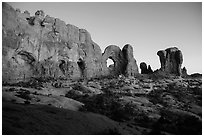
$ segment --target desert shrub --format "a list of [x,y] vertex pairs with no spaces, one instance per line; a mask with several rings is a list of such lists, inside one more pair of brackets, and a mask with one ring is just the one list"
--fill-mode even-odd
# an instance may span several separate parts
[[27,100],[23,102],[26,104],[30,104],[30,101]]
[[163,90],[153,90],[152,93],[151,91],[149,95],[148,93],[148,97],[150,101],[154,104],[162,104],[163,101],[161,97],[160,99],[160,95],[165,92],[167,91]]
[[38,79],[35,79],[33,78],[28,81],[22,81],[15,83],[4,83],[3,86],[15,86],[19,87],[32,88],[39,89],[40,90],[43,86],[43,82]]
[[192,87],[194,88],[189,88],[189,90],[193,92],[194,95],[201,95],[202,97],[202,88],[196,87]]
[[175,134],[180,135],[187,135],[194,134],[194,135],[198,134],[202,134],[202,122],[192,115],[192,116],[187,114],[183,114],[183,115],[179,113],[173,112],[167,109],[162,109],[161,112],[161,117],[154,125],[157,131],[164,131]]
[[29,96],[30,94],[31,93],[27,90],[23,91],[19,91],[17,93],[19,94],[15,96],[17,96],[26,100],[31,100],[31,97]]
[[100,94],[98,95],[91,96],[87,96],[85,95],[76,97],[76,95],[73,99],[77,100],[85,104],[85,106],[79,111],[85,111],[102,114],[103,115],[105,115],[110,118],[117,121],[129,120],[135,113],[134,106],[133,107],[130,103],[128,104],[124,104],[119,100],[120,95],[114,94]]

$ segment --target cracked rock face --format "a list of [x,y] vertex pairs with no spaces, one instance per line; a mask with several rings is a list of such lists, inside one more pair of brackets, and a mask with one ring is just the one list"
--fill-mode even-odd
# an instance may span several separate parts
[[158,57],[159,55],[161,66],[160,70],[164,71],[171,74],[175,74],[179,76],[181,76],[182,72],[181,70],[181,66],[183,62],[183,57],[182,53],[178,48],[174,47],[170,48],[165,49],[167,50],[161,50],[157,52]]
[[[84,29],[80,29],[74,25],[68,24],[58,18],[54,18],[47,15],[41,10],[37,11],[34,16],[30,16],[30,14],[27,10],[23,13],[14,10],[11,6],[4,2],[2,5],[2,63],[3,81],[8,82],[13,82],[21,80],[26,80],[32,77],[43,77],[66,78],[76,79],[83,78],[91,78],[112,75],[124,74],[128,76],[133,76],[138,73],[136,61],[133,56],[133,48],[129,45],[125,46],[123,50],[116,46],[108,46],[102,56],[101,48],[96,43],[92,41],[91,36],[88,31]],[[111,70],[105,65],[108,58],[111,58],[115,63]]]

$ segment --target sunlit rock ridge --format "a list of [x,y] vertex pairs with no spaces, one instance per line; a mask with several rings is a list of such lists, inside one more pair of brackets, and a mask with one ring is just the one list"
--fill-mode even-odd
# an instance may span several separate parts
[[[11,82],[30,79],[32,77],[43,77],[66,78],[74,79],[87,78],[93,78],[105,76],[116,76],[122,74],[126,76],[135,76],[138,72],[138,67],[136,61],[133,56],[133,47],[128,44],[121,49],[115,45],[108,46],[103,53],[100,48],[91,38],[91,36],[87,30],[79,28],[71,24],[67,24],[63,21],[45,14],[42,10],[37,11],[32,17],[28,11],[21,12],[20,10],[14,10],[11,6],[3,2],[2,7],[2,73],[3,81],[7,81]],[[114,65],[115,66],[107,67],[107,58],[113,59]]]

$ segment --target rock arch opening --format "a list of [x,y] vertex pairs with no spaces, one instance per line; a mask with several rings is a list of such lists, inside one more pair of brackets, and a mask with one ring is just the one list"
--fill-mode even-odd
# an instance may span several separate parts
[[109,58],[105,61],[108,63],[106,63],[108,68],[109,67],[111,67],[109,68],[114,67],[114,65],[115,65],[113,60],[110,58]]

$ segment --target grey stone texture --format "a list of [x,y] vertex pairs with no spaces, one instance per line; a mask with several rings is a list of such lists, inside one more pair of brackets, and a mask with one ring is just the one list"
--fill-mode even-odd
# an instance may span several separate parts
[[[135,76],[138,72],[136,61],[133,56],[133,47],[127,43],[122,50],[117,46],[111,45],[106,48],[103,54],[99,46],[91,38],[91,36],[87,30],[79,28],[71,24],[67,24],[63,21],[45,14],[41,9],[37,11],[33,17],[28,11],[21,13],[21,11],[15,11],[11,6],[6,3],[2,3],[2,69],[3,81],[8,82],[30,79],[32,77],[44,77],[65,78],[70,79],[93,78],[112,75],[113,76],[123,74],[127,76]],[[112,69],[107,67],[106,62],[108,58],[112,59],[114,62]]]

